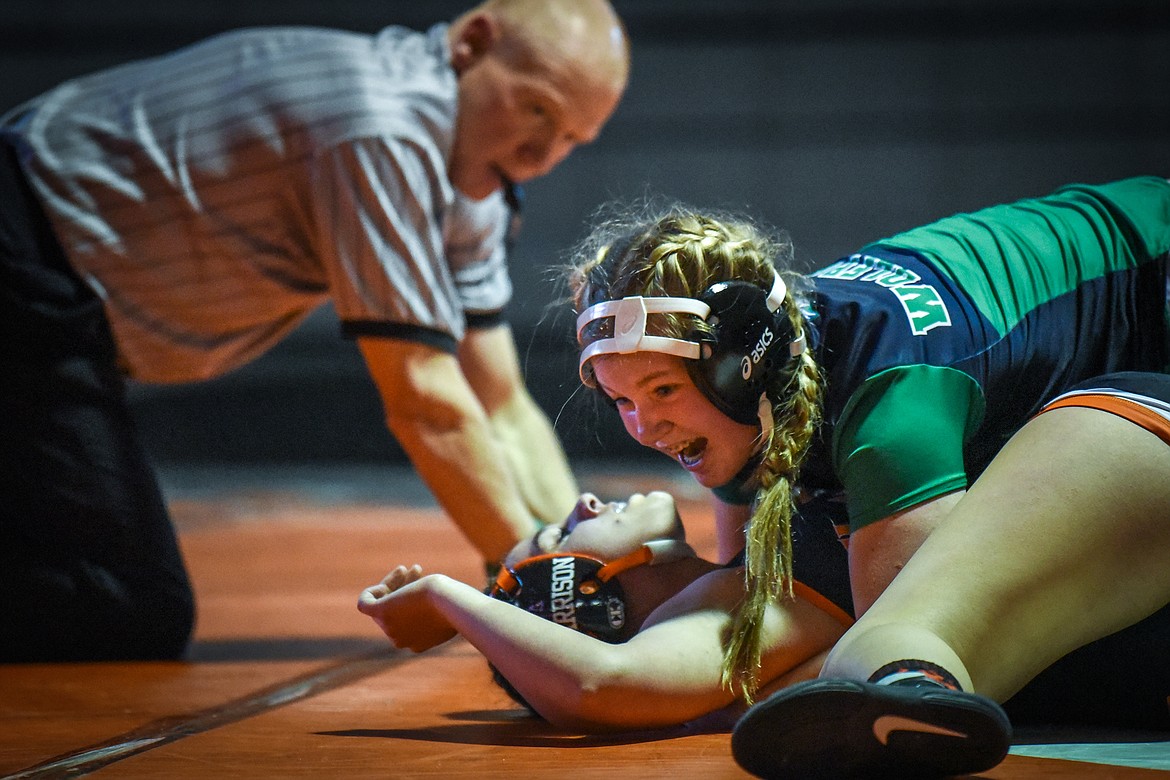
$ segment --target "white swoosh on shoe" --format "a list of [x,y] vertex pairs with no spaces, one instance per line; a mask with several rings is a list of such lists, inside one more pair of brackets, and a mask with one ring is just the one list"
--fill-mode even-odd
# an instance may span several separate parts
[[884,715],[877,718],[873,724],[873,733],[881,745],[886,745],[890,734],[895,731],[907,731],[942,735],[963,738],[969,738],[966,734],[914,719],[893,715]]

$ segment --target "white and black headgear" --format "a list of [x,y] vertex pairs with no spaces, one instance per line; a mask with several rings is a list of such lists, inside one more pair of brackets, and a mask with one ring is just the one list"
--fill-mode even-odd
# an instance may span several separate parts
[[[576,324],[578,343],[583,345],[578,368],[583,383],[591,387],[597,386],[588,362],[600,355],[654,351],[686,358],[687,370],[698,388],[719,410],[738,423],[753,424],[759,422],[763,404],[767,403],[769,391],[777,393],[789,384],[797,368],[797,358],[805,350],[805,337],[797,336],[783,304],[788,290],[782,277],[774,271],[770,289],[744,281],[724,281],[713,284],[697,298],[631,296],[597,303],[580,312]],[[648,314],[692,314],[707,326],[693,328],[683,340],[647,334]],[[612,246],[602,264],[615,261],[620,253],[628,250],[628,244]]]

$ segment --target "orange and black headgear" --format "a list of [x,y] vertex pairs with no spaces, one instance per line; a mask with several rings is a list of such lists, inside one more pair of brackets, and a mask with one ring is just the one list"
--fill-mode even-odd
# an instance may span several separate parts
[[628,621],[626,594],[615,576],[637,565],[660,563],[694,553],[686,543],[675,539],[650,541],[633,552],[608,563],[580,553],[550,553],[530,557],[500,571],[490,592],[493,597],[512,604],[539,616],[610,643],[624,642],[638,629]]

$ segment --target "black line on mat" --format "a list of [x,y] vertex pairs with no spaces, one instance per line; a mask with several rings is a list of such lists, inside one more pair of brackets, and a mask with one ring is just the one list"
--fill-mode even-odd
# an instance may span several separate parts
[[246,697],[191,714],[160,719],[104,742],[68,753],[4,777],[0,780],[50,780],[79,777],[127,758],[179,740],[257,715],[343,686],[396,665],[413,655],[381,650],[350,658],[263,689]]

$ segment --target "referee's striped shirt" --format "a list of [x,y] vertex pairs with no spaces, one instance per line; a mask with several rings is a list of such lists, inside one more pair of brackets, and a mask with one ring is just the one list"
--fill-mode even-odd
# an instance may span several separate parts
[[445,23],[423,33],[392,27],[374,36],[311,28],[258,28],[227,33],[159,58],[138,61],[70,81],[12,111],[4,121],[16,138],[23,165],[75,267],[102,297],[128,374],[143,381],[176,382],[210,378],[260,355],[325,300],[332,300],[348,332],[420,339],[451,350],[463,334],[467,315],[499,312],[511,295],[503,248],[508,209],[499,194],[477,203],[458,195],[445,175],[456,110],[456,77],[450,67]]

